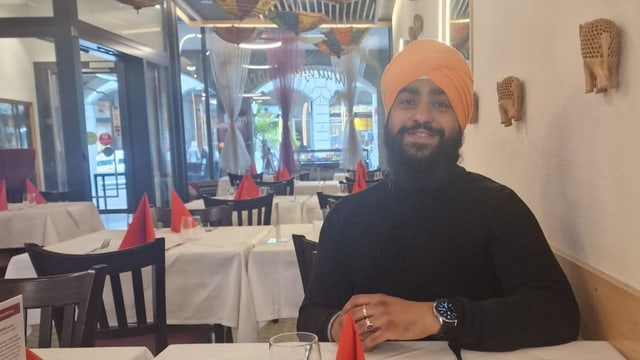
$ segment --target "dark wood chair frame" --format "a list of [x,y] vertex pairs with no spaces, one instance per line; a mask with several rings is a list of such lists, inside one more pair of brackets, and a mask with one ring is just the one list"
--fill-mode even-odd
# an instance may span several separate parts
[[[236,216],[236,224],[239,226],[244,226],[243,213],[246,214],[247,221],[247,225],[271,225],[271,218],[274,193],[270,193],[265,196],[243,200],[233,200],[221,199],[204,196],[202,197],[206,208],[213,207],[222,205],[231,204],[231,205]],[[255,210],[256,216],[256,220],[253,216]]]
[[[26,248],[36,272],[40,276],[48,276],[80,271],[88,269],[95,265],[104,264],[108,266],[108,273],[116,316],[116,324],[109,323],[103,303],[99,312],[96,339],[119,339],[150,335],[154,335],[154,348],[150,350],[155,354],[160,353],[168,345],[167,334],[165,268],[165,243],[164,238],[158,238],[153,241],[142,245],[116,251],[101,253],[79,254],[68,254],[53,252],[32,243],[25,244]],[[129,323],[125,307],[125,302],[120,274],[131,273],[133,301],[135,305],[135,323]],[[147,319],[142,270],[151,267],[152,277],[152,309],[153,319]]]
[[336,203],[348,195],[339,195],[327,194],[323,192],[317,192],[316,194],[318,199],[319,205],[322,210],[326,209],[328,210],[331,208],[332,204]]
[[270,182],[266,181],[256,181],[256,185],[259,187],[268,187],[270,191],[277,195],[283,196],[290,195],[294,195],[294,177],[289,179],[280,181],[274,181]]
[[93,347],[95,343],[99,309],[102,303],[102,296],[107,269],[105,265],[92,266],[86,271],[59,275],[34,278],[0,279],[0,301],[4,301],[21,294],[25,313],[25,330],[26,332],[27,309],[40,309],[40,315],[38,341],[38,348],[50,348],[52,344],[53,327],[55,328],[59,347]]
[[297,234],[292,234],[292,237],[295,251],[302,282],[304,292],[306,295],[306,290],[312,276],[318,252],[318,242],[310,240],[303,235]]
[[[227,173],[230,183],[231,186],[236,187],[239,185],[244,175],[239,174]],[[254,181],[263,181],[263,173],[257,173],[252,175]]]

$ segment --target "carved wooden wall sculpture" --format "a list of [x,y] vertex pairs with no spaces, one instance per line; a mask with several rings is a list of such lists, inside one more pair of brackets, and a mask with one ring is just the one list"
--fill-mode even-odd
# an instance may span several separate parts
[[522,85],[519,78],[512,76],[508,76],[497,83],[498,104],[501,118],[501,124],[507,127],[512,125],[512,121],[521,121],[522,95]]
[[620,48],[620,33],[615,23],[608,19],[601,18],[580,25],[580,42],[585,78],[585,93],[589,93],[595,90],[596,93],[606,92],[608,89],[617,87],[618,68]]

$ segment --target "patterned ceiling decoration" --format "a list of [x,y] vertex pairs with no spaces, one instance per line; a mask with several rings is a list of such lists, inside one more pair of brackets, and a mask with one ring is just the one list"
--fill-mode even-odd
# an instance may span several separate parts
[[272,11],[267,16],[268,19],[279,27],[279,28],[288,30],[296,34],[298,34],[312,30],[325,23],[329,22],[329,18],[320,13],[306,12],[302,11],[298,12],[290,11]]
[[340,58],[340,57],[349,53],[353,51],[357,47],[348,46],[344,46],[338,42],[331,42],[326,39],[312,44],[322,53]]
[[226,41],[230,43],[236,44],[252,42],[259,38],[262,33],[261,31],[254,27],[235,27],[226,27],[216,28],[213,30],[221,39]]
[[132,6],[134,9],[139,10],[142,8],[147,7],[151,7],[159,4],[162,3],[162,0],[116,0],[119,2],[128,5]]
[[219,5],[223,8],[225,12],[233,16],[234,19],[240,20],[257,17],[266,13],[273,7],[277,0],[216,0]]
[[[272,23],[260,15],[270,11],[284,11],[318,13],[325,15],[330,21],[323,26],[349,25],[370,26],[390,26],[395,0],[173,0],[177,7],[179,16],[188,24],[194,26],[227,26],[236,25],[262,27],[274,27]],[[252,11],[256,8],[262,9],[259,11]],[[243,5],[241,9],[238,4]]]
[[370,29],[366,28],[358,28],[358,29],[351,27],[343,27],[341,28],[335,28],[325,32],[323,34],[329,43],[332,44],[338,43],[344,46],[356,46],[360,44]]

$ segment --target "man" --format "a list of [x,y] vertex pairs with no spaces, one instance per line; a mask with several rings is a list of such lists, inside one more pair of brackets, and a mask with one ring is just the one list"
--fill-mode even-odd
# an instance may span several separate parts
[[549,247],[537,220],[523,201],[509,188],[481,175],[469,172],[457,164],[464,130],[471,116],[472,106],[472,77],[468,66],[455,49],[436,41],[423,39],[413,42],[391,60],[381,79],[382,98],[387,117],[384,139],[388,152],[388,173],[380,183],[343,199],[329,212],[320,235],[318,260],[303,303],[299,311],[298,330],[316,333],[322,341],[337,340],[342,330],[344,316],[350,312],[366,351],[387,340],[446,339],[459,357],[459,348],[489,351],[506,351],[524,347],[547,346],[576,340],[579,326],[579,313],[572,289]]

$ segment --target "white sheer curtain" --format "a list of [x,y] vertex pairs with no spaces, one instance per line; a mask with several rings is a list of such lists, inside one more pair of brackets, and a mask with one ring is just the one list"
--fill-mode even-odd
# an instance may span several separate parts
[[244,68],[241,64],[249,64],[251,53],[251,49],[244,49],[220,39],[216,34],[210,32],[210,55],[213,75],[216,85],[217,93],[225,111],[225,120],[228,124],[228,130],[226,134],[220,156],[220,167],[223,171],[238,174],[244,174],[249,168],[251,164],[251,158],[246,149],[245,143],[239,131],[235,126],[235,122],[240,110],[248,69]]
[[345,102],[347,120],[345,123],[343,131],[343,140],[340,167],[344,169],[356,170],[358,162],[362,159],[362,152],[360,139],[355,128],[355,121],[353,113],[355,103],[357,95],[357,81],[363,75],[366,64],[357,50],[349,54],[344,55],[339,58],[333,57],[331,58],[334,69],[343,76],[344,82],[344,89],[339,93],[341,100]]

